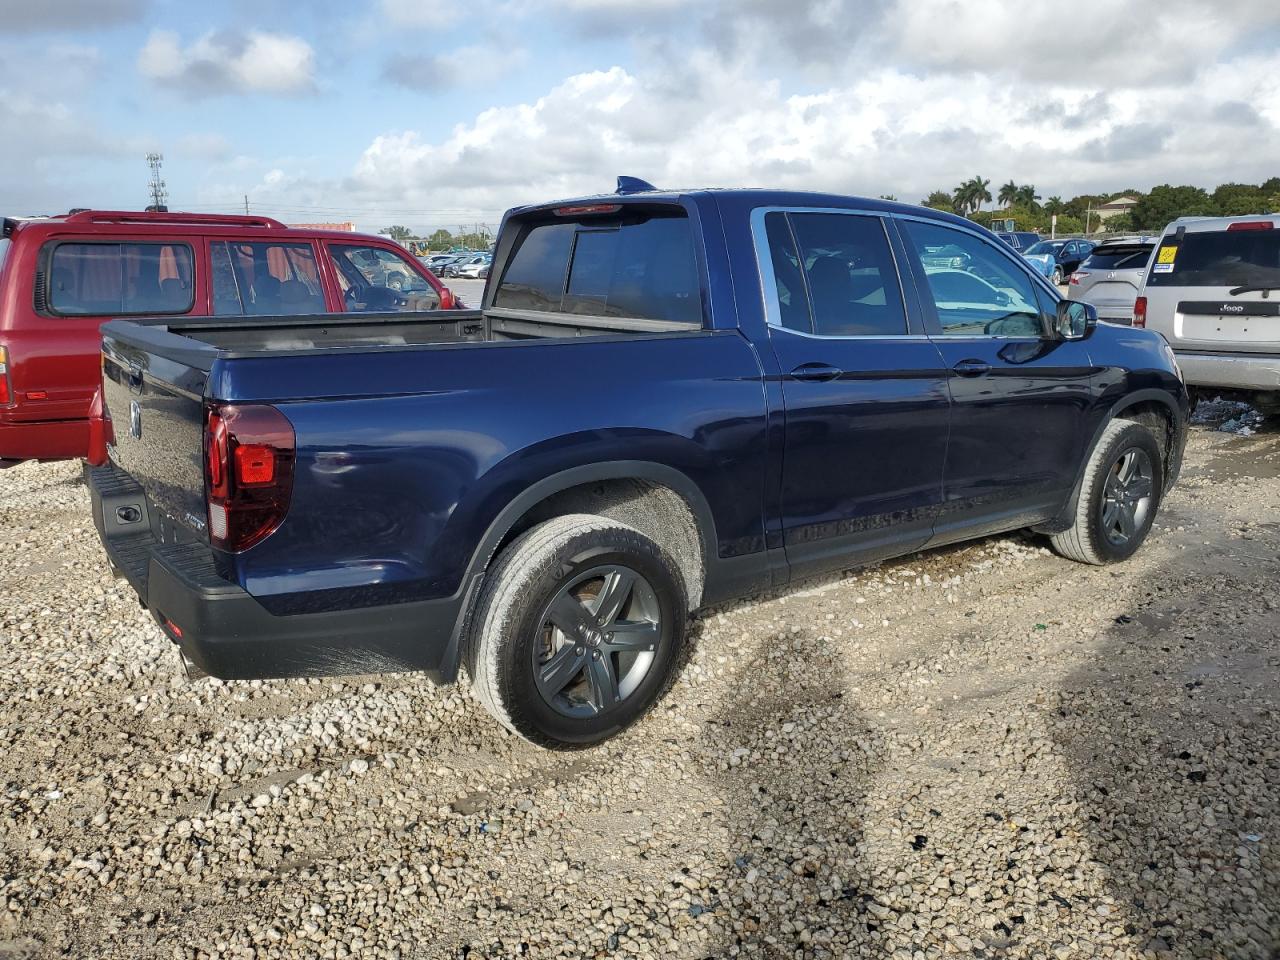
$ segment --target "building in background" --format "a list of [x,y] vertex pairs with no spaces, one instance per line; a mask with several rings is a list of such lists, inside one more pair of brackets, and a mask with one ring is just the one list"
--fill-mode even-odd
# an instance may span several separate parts
[[1093,212],[1100,220],[1104,222],[1115,216],[1130,213],[1139,201],[1131,196],[1118,196],[1095,208]]

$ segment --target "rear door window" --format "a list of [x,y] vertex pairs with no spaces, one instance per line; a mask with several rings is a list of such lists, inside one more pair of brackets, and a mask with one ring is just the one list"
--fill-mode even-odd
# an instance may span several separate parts
[[189,312],[193,306],[192,251],[189,245],[158,243],[100,243],[54,242],[47,259],[45,296],[49,312],[65,316],[113,316],[181,314]]
[[1186,231],[1180,239],[1175,235],[1165,236],[1162,240],[1147,281],[1150,286],[1211,287],[1258,286],[1280,287],[1280,229],[1239,229],[1224,231]]
[[[907,333],[906,316],[896,267],[882,221],[872,216],[797,212],[786,215],[771,213],[765,217],[782,326],[823,337],[868,337],[901,336]],[[792,236],[787,235],[788,223]]]
[[325,302],[312,244],[227,241],[213,241],[210,246],[214,315],[293,315],[325,312]]
[[655,320],[694,325],[702,324],[701,287],[688,217],[642,213],[616,218],[592,218],[577,222],[534,223],[524,228],[493,298],[494,307],[612,318]]

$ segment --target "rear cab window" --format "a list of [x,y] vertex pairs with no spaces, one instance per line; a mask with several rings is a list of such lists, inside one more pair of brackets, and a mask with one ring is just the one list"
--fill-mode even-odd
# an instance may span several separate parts
[[1280,287],[1280,230],[1269,226],[1262,228],[1242,228],[1238,225],[1236,229],[1208,231],[1185,231],[1180,238],[1175,234],[1166,235],[1161,241],[1146,282],[1152,287],[1212,287],[1261,286]]
[[185,314],[191,311],[194,301],[191,245],[173,242],[100,242],[50,241],[42,250],[40,276],[37,283],[37,304],[43,313],[71,317]]
[[703,318],[700,278],[690,222],[681,207],[626,207],[606,215],[585,214],[575,218],[541,217],[522,224],[492,300],[493,309],[665,322],[701,327]]

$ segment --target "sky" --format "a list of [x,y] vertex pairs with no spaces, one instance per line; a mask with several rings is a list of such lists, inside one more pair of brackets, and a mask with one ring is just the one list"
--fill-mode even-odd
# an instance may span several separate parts
[[1076,6],[1040,0],[645,0],[305,0],[0,0],[0,214],[52,213],[76,206],[139,209],[148,202],[146,152],[161,151],[171,210],[243,212],[244,207],[294,223],[352,219],[365,231],[400,223],[417,230],[498,222],[503,210],[518,204],[610,191],[618,173],[641,177],[663,187],[756,186],[893,196],[911,203],[974,176],[1034,184],[1044,198],[1174,183],[1258,182],[1280,174],[1280,4],[1274,0],[1162,0]]

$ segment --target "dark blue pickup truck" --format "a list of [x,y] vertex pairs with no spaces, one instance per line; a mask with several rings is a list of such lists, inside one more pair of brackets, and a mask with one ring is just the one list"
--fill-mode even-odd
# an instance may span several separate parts
[[1123,560],[1139,547],[1181,465],[1188,397],[1167,342],[1145,330],[1099,325],[1089,305],[1064,300],[1006,244],[962,218],[906,205],[838,196],[766,191],[657,191],[629,182],[616,194],[515,209],[505,217],[480,311],[109,322],[103,336],[104,403],[110,420],[109,464],[91,471],[95,519],[110,558],[192,665],[224,679],[416,669],[448,682],[465,666],[478,697],[510,729],[548,747],[592,744],[623,729],[659,697],[676,663],[690,612],[736,596],[927,547],[1029,526],[1050,536],[1061,554],[1090,564]]

